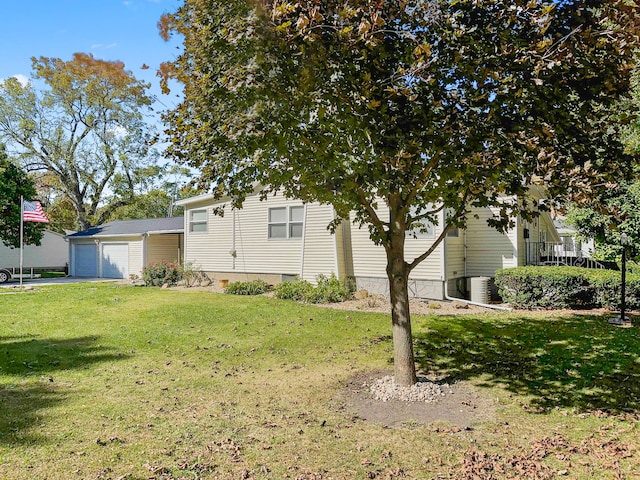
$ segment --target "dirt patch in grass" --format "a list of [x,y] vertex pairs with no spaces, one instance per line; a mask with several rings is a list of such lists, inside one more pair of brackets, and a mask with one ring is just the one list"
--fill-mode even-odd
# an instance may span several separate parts
[[497,407],[495,401],[486,394],[467,382],[462,381],[442,388],[444,395],[431,403],[417,401],[411,402],[396,400],[383,401],[377,400],[371,392],[370,387],[376,379],[393,373],[389,371],[374,371],[372,372],[360,372],[350,378],[343,393],[344,408],[363,420],[380,424],[391,428],[413,423],[428,425],[432,424],[437,428],[453,432],[471,428],[475,424],[482,422],[494,420]]

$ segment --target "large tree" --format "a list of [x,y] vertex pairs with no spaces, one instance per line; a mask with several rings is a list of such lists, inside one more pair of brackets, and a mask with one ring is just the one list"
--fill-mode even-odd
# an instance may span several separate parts
[[[35,198],[36,194],[34,183],[27,173],[18,166],[16,162],[9,159],[6,154],[4,145],[0,143],[0,238],[5,245],[15,248],[20,247],[20,216],[21,210],[20,199],[31,200]],[[44,224],[36,222],[24,222],[23,243],[39,245],[43,234]]]
[[[229,194],[238,207],[257,182],[265,186],[265,194],[278,189],[288,196],[334,205],[339,220],[350,217],[369,228],[372,240],[385,248],[391,301],[396,383],[407,385],[416,382],[407,285],[410,272],[442,242],[451,228],[464,225],[470,206],[498,206],[501,213],[489,222],[497,228],[508,228],[514,215],[530,215],[530,203],[526,201],[527,185],[543,182],[552,198],[562,195],[590,195],[596,186],[621,173],[629,159],[624,155],[608,111],[613,102],[628,91],[633,49],[638,45],[638,8],[622,0],[563,1],[523,0],[313,0],[290,2],[283,0],[185,0],[183,6],[160,21],[162,35],[181,34],[185,49],[177,59],[164,65],[160,73],[166,80],[177,79],[184,87],[184,101],[166,115],[172,156],[201,170],[201,183],[219,195]],[[434,223],[444,207],[448,215],[438,238],[417,258],[405,258],[405,232]]]
[[140,169],[155,160],[150,156],[150,127],[144,122],[143,110],[152,103],[146,92],[149,85],[138,80],[127,70],[122,62],[95,59],[92,55],[76,53],[71,61],[45,57],[33,58],[33,81],[25,86],[12,77],[0,84],[0,137],[29,172],[47,172],[55,177],[59,193],[70,201],[76,213],[79,228],[84,228],[101,223],[115,209],[132,201],[136,186],[141,181]]
[[[616,182],[610,182],[605,189],[601,189],[597,194],[584,199],[580,202],[570,203],[567,208],[567,223],[575,228],[582,239],[593,239],[595,248],[594,256],[599,259],[613,261],[620,260],[622,250],[620,237],[623,232],[631,238],[633,248],[626,248],[635,255],[640,251],[640,165],[636,164],[628,177]],[[627,151],[636,156],[640,154],[640,116],[630,116],[640,110],[640,68],[636,68],[632,76],[631,83],[631,95],[620,102],[616,109],[621,120],[629,117],[629,122],[623,122],[621,137]]]

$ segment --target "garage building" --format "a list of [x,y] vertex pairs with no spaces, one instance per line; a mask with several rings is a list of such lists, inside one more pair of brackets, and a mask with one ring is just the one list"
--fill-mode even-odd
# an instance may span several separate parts
[[141,275],[143,267],[149,263],[166,261],[182,263],[184,243],[184,217],[115,221],[66,236],[69,242],[70,275],[77,277],[106,278],[120,278],[125,279]]

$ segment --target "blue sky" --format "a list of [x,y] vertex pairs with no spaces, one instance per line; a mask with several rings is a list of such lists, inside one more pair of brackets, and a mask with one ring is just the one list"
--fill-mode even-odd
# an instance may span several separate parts
[[[157,23],[162,13],[175,11],[183,2],[176,0],[5,0],[1,2],[0,27],[0,80],[14,75],[31,76],[31,57],[55,57],[70,61],[74,52],[92,53],[95,58],[106,60],[119,60],[125,63],[125,68],[133,73],[135,77],[153,84],[150,93],[158,97],[159,103],[153,108],[159,110],[174,106],[177,101],[176,95],[161,96],[158,79],[155,75],[158,65],[163,61],[173,58],[178,52],[179,42],[166,43],[159,37]],[[143,64],[149,65],[148,71],[141,68]]]

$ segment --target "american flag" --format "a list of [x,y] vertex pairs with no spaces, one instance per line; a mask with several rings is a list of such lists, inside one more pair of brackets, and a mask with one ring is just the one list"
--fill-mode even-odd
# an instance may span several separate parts
[[49,223],[49,221],[45,214],[39,201],[23,201],[23,220],[26,222],[34,222]]

